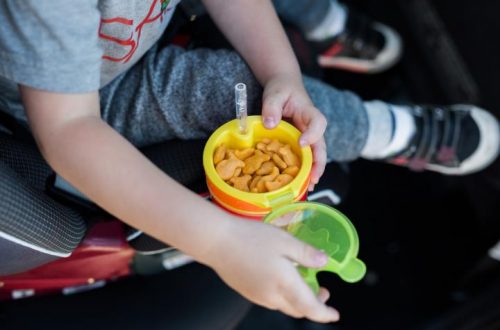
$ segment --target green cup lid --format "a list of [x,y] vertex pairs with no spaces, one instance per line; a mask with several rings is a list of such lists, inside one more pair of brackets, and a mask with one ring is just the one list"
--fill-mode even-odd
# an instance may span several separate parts
[[275,209],[265,217],[264,222],[272,224],[287,231],[299,239],[326,253],[330,259],[323,268],[313,268],[299,267],[299,271],[304,279],[315,292],[319,291],[319,287],[316,276],[318,272],[325,271],[336,273],[344,281],[352,283],[361,280],[366,272],[366,265],[357,258],[359,246],[359,241],[356,230],[348,218],[336,209],[322,204],[311,202],[299,202]]

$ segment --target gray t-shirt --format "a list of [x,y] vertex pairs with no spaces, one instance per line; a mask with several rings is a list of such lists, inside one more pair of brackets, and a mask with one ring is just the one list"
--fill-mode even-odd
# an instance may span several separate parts
[[176,6],[180,0],[5,0],[1,0],[0,5],[0,109],[11,113],[19,118],[23,117],[17,84],[21,84],[46,91],[66,93],[79,93],[96,91],[108,83],[121,73],[134,65],[159,38],[170,20]]

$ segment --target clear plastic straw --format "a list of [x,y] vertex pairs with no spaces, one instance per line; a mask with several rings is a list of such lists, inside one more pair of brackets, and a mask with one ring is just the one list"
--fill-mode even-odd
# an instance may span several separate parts
[[243,83],[239,83],[235,85],[235,99],[236,117],[239,122],[239,129],[241,134],[246,134],[247,130],[247,96],[246,85]]

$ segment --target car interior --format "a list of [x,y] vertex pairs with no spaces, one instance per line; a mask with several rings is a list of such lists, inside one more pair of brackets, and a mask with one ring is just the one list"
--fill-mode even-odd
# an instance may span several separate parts
[[[447,176],[426,172],[417,172],[380,162],[358,160],[351,163],[330,163],[310,199],[333,206],[348,216],[356,227],[360,241],[360,257],[367,265],[367,274],[360,283],[347,284],[331,273],[320,273],[318,281],[332,292],[329,303],[340,311],[341,321],[334,324],[320,324],[294,318],[250,304],[224,285],[215,273],[174,249],[126,225],[121,228],[131,272],[103,282],[97,281],[61,292],[33,297],[29,290],[21,290],[0,302],[0,329],[27,329],[44,327],[78,329],[88,328],[207,329],[291,329],[295,330],[332,329],[367,329],[492,330],[500,328],[500,160],[478,173],[461,177]],[[500,44],[495,42],[500,26],[498,18],[500,3],[486,0],[471,1],[455,0],[348,0],[352,7],[395,28],[404,39],[404,56],[395,67],[381,74],[367,75],[320,69],[311,58],[306,41],[291,24],[283,22],[304,72],[341,89],[353,90],[367,100],[376,99],[402,104],[476,104],[500,118],[500,95],[496,89],[500,84]],[[27,128],[0,111],[0,250],[8,252],[0,263],[0,292],[7,274],[26,272],[71,254],[101,219],[113,217],[77,193],[50,169],[41,156]],[[192,190],[207,198],[202,165],[203,140],[191,141],[172,141],[146,147],[140,150],[161,169]],[[179,42],[188,47],[230,47],[208,16],[192,7],[184,6],[177,11],[169,34],[162,42]]]

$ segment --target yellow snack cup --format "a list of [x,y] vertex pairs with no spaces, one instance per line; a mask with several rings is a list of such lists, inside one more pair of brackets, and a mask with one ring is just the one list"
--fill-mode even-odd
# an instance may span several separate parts
[[[248,218],[260,219],[275,208],[305,199],[307,195],[307,191],[310,180],[310,176],[312,165],[312,152],[310,147],[300,147],[298,140],[302,133],[289,123],[282,121],[273,130],[266,129],[263,125],[261,116],[249,116],[247,120],[247,130],[245,134],[240,133],[238,120],[232,120],[218,128],[210,137],[206,144],[203,155],[203,162],[208,188],[215,202],[229,211]],[[229,185],[221,179],[215,169],[213,157],[216,148],[224,143],[227,148],[240,149],[252,147],[265,138],[276,139],[290,145],[294,153],[300,157],[301,165],[299,172],[293,181],[277,190],[271,192],[261,193],[244,192]]]

